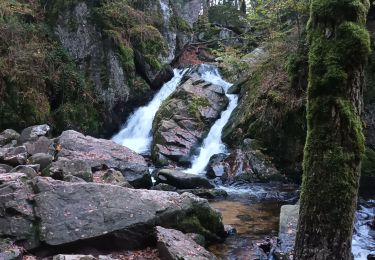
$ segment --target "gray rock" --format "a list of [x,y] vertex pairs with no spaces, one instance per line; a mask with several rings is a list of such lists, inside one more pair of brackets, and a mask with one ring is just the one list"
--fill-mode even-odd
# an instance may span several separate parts
[[4,240],[0,239],[0,259],[3,260],[21,260],[23,255],[22,248],[19,247],[12,244],[11,241]]
[[280,252],[289,254],[294,248],[294,242],[295,242],[297,226],[299,213],[299,205],[285,205],[281,207],[280,215],[279,230],[279,237],[281,241],[280,246]]
[[0,133],[0,147],[1,147],[10,143],[14,140],[18,140],[20,136],[19,133],[14,130],[10,129],[7,129]]
[[199,188],[197,189],[189,189],[177,190],[178,193],[182,193],[187,192],[191,193],[199,197],[209,199],[213,199],[226,198],[228,195],[226,191],[221,189],[203,189]]
[[24,144],[28,153],[28,154],[33,155],[37,153],[42,153],[49,154],[53,155],[55,153],[55,149],[53,145],[53,140],[50,139],[44,136],[40,136],[36,141],[31,142],[27,142]]
[[3,173],[9,173],[13,168],[13,167],[6,164],[0,164],[0,174]]
[[26,174],[26,176],[30,179],[31,179],[37,176],[37,172],[31,167],[27,165],[20,165],[16,167],[11,170],[10,172],[17,172]]
[[171,185],[164,183],[160,183],[156,185],[151,188],[151,190],[167,191],[176,191],[177,189],[177,188]]
[[93,175],[91,167],[89,163],[83,160],[59,160],[55,162],[52,162],[50,169],[49,169],[51,177],[58,180],[65,180],[66,176],[74,176],[84,180],[88,182],[92,182],[93,180]]
[[53,260],[96,260],[98,259],[91,255],[64,255],[60,254],[53,257]]
[[148,170],[148,165],[144,158],[131,150],[110,140],[98,139],[70,130],[69,131],[65,131],[55,140],[60,150],[57,156],[58,160],[78,160],[87,162],[92,169],[99,170],[103,168],[112,168],[121,171],[127,181],[136,188],[150,188],[152,185],[151,177]]
[[52,155],[43,153],[37,153],[33,155],[27,160],[31,164],[39,164],[40,166],[40,170],[42,171],[49,166],[52,162],[54,158]]
[[25,248],[28,249],[35,248],[39,243],[37,235],[38,231],[35,223],[35,219],[32,201],[33,195],[33,190],[27,183],[27,176],[23,173],[8,173],[6,174],[0,174],[0,236],[12,238],[12,240],[18,241],[22,240]]
[[190,76],[186,76],[183,83],[177,89],[161,106],[155,116],[153,123],[153,140],[151,150],[154,161],[161,165],[167,165],[173,162],[178,162],[182,164],[190,163],[190,158],[196,148],[207,134],[214,123],[228,103],[228,100],[220,86],[213,85],[206,82],[199,76],[196,68]]
[[35,197],[35,212],[40,221],[40,240],[49,245],[60,245],[80,240],[108,235],[116,236],[121,243],[130,247],[146,245],[153,227],[157,225],[179,229],[183,231],[202,234],[210,241],[220,240],[226,235],[221,220],[221,215],[211,208],[206,200],[200,199],[188,193],[180,195],[178,193],[129,189],[114,185],[110,185],[90,183],[71,183],[59,181],[48,178],[37,177],[34,182],[34,189],[37,193]]
[[48,136],[50,133],[50,128],[48,125],[44,124],[45,125],[41,125],[31,126],[23,130],[20,135],[19,142],[22,144],[26,142],[32,141],[36,141],[40,136]]
[[198,260],[217,259],[213,254],[209,252],[203,247],[199,245],[190,237],[185,235],[181,232],[176,230],[170,229],[166,229],[162,227],[156,227],[157,237],[157,245],[159,253],[162,259],[169,260],[174,260],[178,259],[187,260]]
[[114,169],[106,169],[108,170],[99,171],[95,172],[94,181],[95,182],[100,183],[104,183],[109,184],[123,186],[121,187],[133,188],[126,180],[124,176],[123,176],[121,172]]
[[179,189],[188,189],[205,188],[209,189],[214,188],[214,184],[213,186],[206,178],[193,174],[190,174],[174,170],[166,169],[162,169],[156,174],[155,178],[157,182],[162,183],[166,183]]
[[4,148],[0,148],[0,162],[14,166],[26,164],[28,155],[25,146],[17,146],[19,147]]

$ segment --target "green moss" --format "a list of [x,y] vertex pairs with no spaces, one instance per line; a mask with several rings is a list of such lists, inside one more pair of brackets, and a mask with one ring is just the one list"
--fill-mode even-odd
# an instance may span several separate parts
[[362,176],[375,176],[375,152],[373,149],[369,148],[367,148],[364,155],[362,165]]
[[[334,259],[346,259],[351,257],[350,247],[346,245],[351,238],[359,181],[361,159],[364,153],[364,139],[360,117],[361,101],[356,99],[361,96],[360,86],[363,80],[360,76],[370,51],[370,39],[364,25],[369,5],[368,1],[356,0],[313,0],[311,7],[311,16],[308,30],[310,50],[309,55],[309,82],[307,104],[307,118],[308,128],[303,161],[303,174],[299,228],[297,233],[295,253],[296,259],[304,259],[317,257],[316,253],[323,248],[313,240],[318,238],[322,241],[337,241],[325,248],[325,258]],[[336,235],[340,230],[340,236]],[[305,239],[306,235],[311,239]]]
[[170,26],[177,29],[180,32],[192,32],[192,28],[190,26],[185,20],[180,17],[176,15],[175,15],[171,17],[170,22]]
[[191,101],[189,102],[188,111],[191,116],[198,117],[198,118],[200,117],[198,113],[200,108],[206,107],[210,105],[208,99],[203,97],[193,97]]

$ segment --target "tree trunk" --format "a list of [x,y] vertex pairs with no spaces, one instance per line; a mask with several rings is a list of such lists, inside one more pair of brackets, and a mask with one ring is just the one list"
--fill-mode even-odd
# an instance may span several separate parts
[[363,68],[366,63],[370,48],[369,36],[365,28],[366,16],[370,5],[368,0],[335,0],[331,1],[321,0],[312,0],[310,18],[308,29],[308,38],[310,47],[309,58],[309,81],[307,107],[307,116],[308,130],[304,153],[302,190],[301,190],[300,213],[295,248],[295,259],[300,260],[312,259],[317,260],[341,260],[352,259],[351,252],[351,242],[358,189],[359,183],[361,159],[364,152],[364,139],[360,117],[362,105]]

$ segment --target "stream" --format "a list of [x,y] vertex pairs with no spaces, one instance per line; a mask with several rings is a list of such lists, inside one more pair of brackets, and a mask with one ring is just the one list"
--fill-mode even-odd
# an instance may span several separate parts
[[[289,185],[277,184],[247,184],[219,187],[227,191],[228,197],[224,199],[210,201],[211,206],[222,212],[224,223],[235,226],[237,233],[227,238],[224,243],[213,245],[208,249],[220,259],[240,260],[245,259],[258,259],[259,252],[256,243],[266,238],[278,235],[280,207],[285,204],[294,204],[298,199],[298,187]],[[112,140],[129,148],[141,154],[148,154],[152,140],[152,123],[156,113],[164,100],[172,94],[178,86],[187,70],[179,70],[175,69],[173,78],[161,88],[148,105],[138,108],[128,119],[119,133],[114,136]],[[226,146],[221,140],[222,129],[228,121],[231,114],[237,105],[238,99],[236,95],[226,94],[231,85],[221,77],[217,68],[211,65],[199,65],[198,72],[203,79],[213,84],[222,86],[230,103],[212,127],[203,142],[198,154],[191,159],[192,167],[184,172],[196,174],[202,174],[211,156],[215,154],[227,152]],[[375,217],[375,195],[373,190],[365,196],[361,195],[357,212],[353,240],[353,253],[355,260],[366,260],[368,254],[375,254],[375,231],[370,229],[370,223]]]

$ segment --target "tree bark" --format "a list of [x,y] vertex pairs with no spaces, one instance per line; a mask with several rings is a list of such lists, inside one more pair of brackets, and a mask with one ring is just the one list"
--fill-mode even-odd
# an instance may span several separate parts
[[351,250],[351,243],[355,210],[359,183],[361,159],[364,152],[364,139],[360,117],[362,106],[363,67],[366,63],[370,48],[370,42],[368,33],[365,28],[366,16],[370,5],[368,0],[311,0],[310,20],[308,26],[308,39],[310,47],[309,56],[309,81],[307,103],[307,117],[308,129],[304,153],[302,190],[301,188],[300,214],[295,247],[295,259],[300,260],[312,259],[317,260],[341,260],[352,259]]

